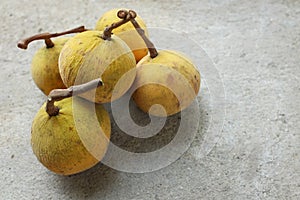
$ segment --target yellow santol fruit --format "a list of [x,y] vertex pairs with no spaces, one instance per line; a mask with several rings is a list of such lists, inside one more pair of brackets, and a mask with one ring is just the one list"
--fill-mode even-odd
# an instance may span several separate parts
[[[104,86],[97,89],[96,94],[89,92],[84,93],[81,96],[91,101],[102,103],[110,102],[122,96],[130,87],[135,79],[136,71],[136,62],[133,54],[130,49],[123,40],[111,33],[113,29],[129,21],[131,19],[125,19],[114,24],[109,28],[104,31],[98,31],[94,30],[88,31],[78,34],[72,38],[64,45],[59,58],[59,68],[62,79],[66,86],[70,86],[84,83],[99,77],[103,80]],[[119,80],[121,80],[120,87],[115,87]],[[120,14],[124,14],[121,11]]]
[[[127,23],[115,29],[114,29],[113,33],[122,39],[129,46],[133,53],[137,62],[149,53],[147,47],[142,39],[131,23]],[[113,9],[104,13],[98,20],[95,27],[96,30],[100,30],[102,31],[113,23],[119,19],[117,15],[117,14],[120,9]],[[136,16],[136,21],[140,24],[141,28],[145,31],[145,34],[148,38],[148,31],[145,23],[141,17],[140,16]]]
[[66,88],[60,76],[58,65],[58,60],[60,52],[62,48],[68,39],[69,38],[59,38],[55,40],[53,40],[54,46],[50,48],[44,47],[39,49],[35,54],[32,59],[31,69],[31,73],[33,80],[40,90],[46,95],[47,95],[51,92],[50,91],[56,88]]
[[[43,105],[34,118],[31,131],[31,141],[32,149],[38,160],[48,169],[55,173],[63,175],[69,175],[79,173],[92,167],[101,161],[107,149],[111,132],[111,127],[109,115],[102,105],[93,103],[79,97],[65,98],[66,96],[59,91],[58,96],[52,95],[53,90],[50,94],[48,102]],[[67,91],[71,96],[75,91],[75,90],[71,92]],[[53,103],[55,98],[60,101]],[[61,96],[57,98],[60,94]]]
[[[61,52],[59,59],[59,67],[61,76],[64,83],[68,86],[70,86],[84,83],[99,77],[103,80],[104,86],[97,89],[95,97],[93,93],[89,92],[82,94],[81,96],[91,101],[94,101],[98,103],[104,103],[112,101],[120,97],[129,89],[133,82],[137,71],[135,70],[136,64],[132,53],[127,45],[122,40],[115,36],[112,36],[111,40],[104,40],[100,37],[103,32],[97,31],[86,31],[75,36],[67,42]],[[114,87],[125,73],[124,83],[121,83],[122,87],[116,88]],[[111,99],[113,91],[115,94],[115,99]]]
[[[200,85],[200,74],[196,67],[191,60],[181,53],[169,50],[165,50],[157,51],[154,46],[141,29],[137,21],[134,18],[130,20],[144,41],[148,48],[150,53],[137,63],[137,73],[135,81],[132,87],[134,91],[133,96],[133,100],[140,109],[153,115],[160,116],[169,116],[177,113],[188,107],[196,97],[199,91]],[[160,106],[154,106],[156,105],[162,105]]]
[[[192,63],[184,56],[178,52],[166,50],[160,50],[154,59],[149,56],[144,57],[137,65],[137,72],[136,79],[132,87],[138,87],[133,94],[133,99],[139,108],[145,112],[148,112],[153,115],[160,116],[172,115],[181,111],[190,105],[197,95],[200,87],[200,74]],[[154,107],[150,109],[154,104],[158,104],[164,107],[165,111],[162,110],[158,107]]]
[[18,44],[18,48],[26,49],[29,43],[36,40],[44,39],[46,44],[45,46],[37,50],[32,59],[31,68],[31,74],[34,82],[37,86],[45,95],[49,94],[51,90],[58,88],[66,88],[66,87],[62,80],[59,72],[58,63],[59,55],[64,45],[69,38],[66,37],[54,39],[53,41],[49,38],[70,33],[76,33],[84,31],[86,29],[82,26],[65,32],[52,34],[44,33],[38,34],[20,41]]

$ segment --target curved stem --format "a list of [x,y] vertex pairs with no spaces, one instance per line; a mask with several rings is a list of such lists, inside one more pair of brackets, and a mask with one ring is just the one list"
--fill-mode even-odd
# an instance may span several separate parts
[[126,10],[119,10],[117,14],[119,18],[122,18],[123,20],[117,22],[112,24],[108,27],[107,26],[103,32],[103,35],[100,37],[105,40],[110,40],[112,34],[112,30],[128,22],[136,17],[136,16],[131,15],[130,16]]
[[[137,31],[144,41],[147,47],[150,54],[151,59],[152,58],[155,58],[158,54],[158,53],[154,45],[145,34],[145,31],[143,30],[135,19],[136,14],[137,15],[135,11],[131,10],[129,10],[128,14],[133,17],[131,17],[131,22]],[[118,16],[121,18],[123,17]]]
[[56,37],[64,35],[73,33],[77,33],[82,32],[88,30],[83,26],[81,26],[70,30],[58,33],[43,33],[37,34],[33,36],[20,40],[17,45],[19,49],[20,48],[23,49],[27,49],[29,43],[36,40],[45,40],[46,46],[48,48],[50,48],[54,46],[54,44],[51,40],[50,38]]
[[54,104],[55,101],[59,101],[66,98],[78,95],[79,94],[83,93],[96,88],[103,85],[103,83],[101,79],[99,78],[83,84],[79,85],[72,86],[66,89],[56,89],[52,90],[48,96],[46,107],[46,112],[47,112],[49,116],[55,116],[59,114],[59,108],[56,106]]

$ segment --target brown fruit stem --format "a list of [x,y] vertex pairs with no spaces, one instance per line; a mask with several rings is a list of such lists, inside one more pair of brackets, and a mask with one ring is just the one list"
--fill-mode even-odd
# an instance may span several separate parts
[[50,38],[56,37],[64,35],[73,33],[77,33],[82,32],[88,30],[83,26],[81,26],[70,30],[58,33],[43,33],[37,34],[33,36],[20,40],[17,45],[19,49],[20,48],[23,49],[27,49],[29,43],[36,40],[40,40],[44,39],[47,48],[51,48],[55,45],[54,44]]
[[55,101],[59,101],[69,97],[75,96],[79,94],[83,93],[96,88],[103,85],[103,83],[101,79],[99,78],[80,85],[75,85],[70,87],[66,89],[55,89],[50,92],[48,96],[46,107],[46,111],[50,117],[53,116],[55,116],[59,114],[59,107],[55,106],[54,103]]
[[112,34],[112,30],[128,22],[136,17],[136,14],[135,16],[133,15],[129,15],[127,11],[125,10],[119,10],[117,14],[118,17],[122,19],[124,20],[122,20],[112,24],[108,27],[106,27],[102,34],[101,38],[105,40],[110,40]]
[[[144,41],[148,49],[151,58],[155,58],[158,54],[158,53],[154,45],[145,34],[145,31],[143,30],[135,19],[135,18],[137,15],[135,11],[131,10],[127,11],[124,11],[128,13],[126,14],[131,16],[131,20],[130,20],[133,25],[137,31]],[[117,15],[121,18],[123,18],[125,17],[121,16]]]

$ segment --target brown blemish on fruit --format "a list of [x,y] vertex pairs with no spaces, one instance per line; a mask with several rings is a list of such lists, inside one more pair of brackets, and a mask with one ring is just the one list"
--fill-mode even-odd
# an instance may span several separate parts
[[76,143],[76,144],[81,145],[82,144],[81,140],[77,140]]
[[179,103],[178,98],[176,104],[176,105],[179,110],[180,107],[180,101]]
[[167,78],[167,83],[169,84],[173,84],[174,82],[175,81],[173,76],[171,75],[173,74],[169,74]]

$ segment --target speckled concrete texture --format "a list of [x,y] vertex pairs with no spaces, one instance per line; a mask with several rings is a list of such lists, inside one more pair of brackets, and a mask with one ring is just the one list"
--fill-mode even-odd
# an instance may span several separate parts
[[[1,21],[0,48],[1,77],[0,82],[1,95],[0,142],[0,199],[123,199],[162,199],[300,199],[300,86],[299,82],[300,72],[300,1],[290,0],[269,0],[239,1],[235,0],[145,1],[87,1],[74,0],[56,1],[2,0],[0,10]],[[198,97],[200,115],[199,126],[196,136],[187,152],[169,166],[150,173],[127,173],[118,171],[101,164],[83,173],[68,177],[58,176],[49,171],[38,162],[32,152],[30,144],[30,133],[31,123],[35,114],[45,100],[45,96],[34,85],[30,73],[30,62],[35,51],[41,46],[41,42],[32,43],[26,52],[17,48],[16,44],[19,39],[40,32],[56,32],[82,25],[93,28],[96,21],[105,11],[116,7],[125,7],[135,9],[150,27],[166,28],[187,35],[201,46],[214,63],[225,91],[224,106],[226,113],[222,122],[223,126],[213,147],[206,156],[199,156],[199,150],[203,142],[203,137],[214,122],[211,117],[219,109],[211,105],[210,88],[214,85],[206,85],[209,77],[202,77],[203,86]],[[139,151],[144,151],[143,147],[152,150],[169,141],[180,117],[176,115],[167,120],[166,135],[158,145],[155,138],[142,143],[138,141],[138,146],[129,138],[115,136],[115,143],[123,148],[129,148]],[[120,132],[113,122],[113,129],[116,135]],[[143,116],[140,123],[147,123],[148,118]]]

